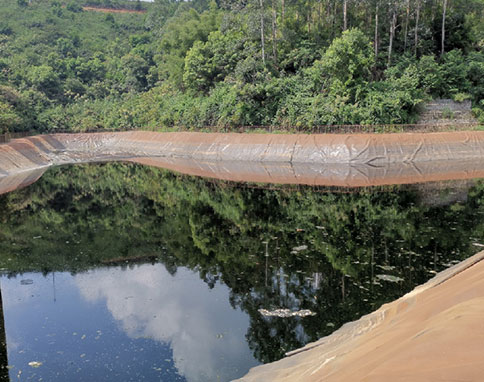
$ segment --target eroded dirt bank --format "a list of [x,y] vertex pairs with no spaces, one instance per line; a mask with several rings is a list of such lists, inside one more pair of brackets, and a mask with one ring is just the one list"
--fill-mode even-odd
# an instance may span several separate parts
[[277,362],[253,368],[240,382],[307,382],[311,381],[340,382],[358,382],[363,381],[380,382],[468,381],[481,381],[484,375],[484,365],[482,352],[484,347],[484,251],[439,274],[433,279],[403,297],[356,321],[345,325],[333,334],[305,347],[294,354]]
[[44,135],[15,140],[0,146],[0,191],[3,183],[12,186],[12,175],[18,182],[24,172],[38,171],[54,165],[117,160],[131,161],[170,169],[189,174],[228,180],[273,183],[284,183],[351,187],[484,177],[484,132],[417,133],[407,134],[297,135],[179,133],[123,132],[119,133],[69,134]]

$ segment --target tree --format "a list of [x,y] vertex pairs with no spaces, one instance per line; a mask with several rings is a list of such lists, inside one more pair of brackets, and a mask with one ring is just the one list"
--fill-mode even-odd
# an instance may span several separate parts
[[39,66],[31,68],[29,74],[29,79],[32,85],[38,90],[46,94],[47,96],[52,97],[59,93],[59,77],[52,67],[45,65],[41,65]]
[[394,2],[394,4],[392,4],[390,8],[390,12],[391,16],[389,29],[390,33],[388,51],[388,57],[387,64],[388,68],[391,64],[391,60],[393,47],[393,42],[395,34],[396,25],[397,19],[397,6]]
[[406,10],[405,19],[404,38],[404,51],[405,51],[407,47],[408,31],[409,20],[410,12],[410,0],[406,0]]
[[185,9],[179,8],[177,13],[164,26],[161,39],[158,48],[158,53],[155,58],[159,71],[159,78],[163,80],[169,79],[174,84],[178,86],[183,86],[183,82],[184,60],[187,53],[196,41],[206,42],[210,33],[219,28],[221,20],[221,14],[215,5],[208,10],[200,14],[194,9],[189,8]]
[[218,82],[223,81],[226,76],[234,72],[238,62],[247,57],[247,53],[244,49],[244,39],[241,33],[228,33],[224,34],[218,31],[211,33],[206,44],[198,40],[188,52],[185,58],[185,66],[183,78],[186,88],[206,92]]
[[378,56],[379,46],[379,5],[378,0],[377,0],[375,8],[375,20],[374,39],[374,46],[375,58],[376,60]]
[[0,134],[3,134],[12,130],[21,123],[21,119],[14,110],[12,106],[0,100]]
[[261,52],[263,65],[265,66],[265,34],[264,19],[265,17],[264,0],[259,0],[260,2],[260,24],[261,44]]
[[319,68],[319,72],[330,84],[331,91],[335,91],[339,94],[344,94],[349,95],[351,101],[356,100],[358,93],[364,90],[365,85],[369,82],[371,75],[371,71],[374,61],[374,56],[372,47],[367,37],[358,29],[354,28],[343,32],[341,37],[334,39],[332,43],[326,51],[320,61],[315,62],[315,67]]
[[443,0],[443,6],[442,21],[442,25],[441,48],[441,57],[444,53],[444,49],[445,50],[444,46],[445,38],[445,23],[447,7],[447,0]]
[[349,0],[343,0],[343,31],[346,31],[347,29],[347,1]]
[[418,33],[419,25],[420,13],[421,1],[423,0],[415,0],[417,1],[416,12],[415,26],[414,41],[414,55],[417,56],[418,46]]

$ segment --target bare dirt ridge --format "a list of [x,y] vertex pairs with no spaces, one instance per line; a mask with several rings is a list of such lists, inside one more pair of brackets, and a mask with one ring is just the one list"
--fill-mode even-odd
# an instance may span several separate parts
[[220,133],[160,133],[139,131],[135,132],[42,135],[11,140],[8,144],[0,144],[0,181],[9,190],[22,178],[21,174],[57,165],[106,161],[131,161],[193,175],[232,181],[284,184],[301,184],[321,186],[360,187],[393,184],[401,184],[484,177],[484,132],[471,132],[384,134],[285,135]]
[[123,9],[108,8],[98,7],[88,6],[84,6],[81,8],[85,11],[90,11],[106,13],[123,13],[140,14],[144,14],[148,11],[144,10]]

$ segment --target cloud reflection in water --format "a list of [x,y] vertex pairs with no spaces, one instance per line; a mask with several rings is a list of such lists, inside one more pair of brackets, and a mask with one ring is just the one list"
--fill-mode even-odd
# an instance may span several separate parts
[[170,275],[161,264],[139,266],[133,269],[125,270],[118,268],[100,269],[75,276],[75,282],[86,301],[97,302],[105,299],[107,307],[115,319],[119,321],[126,334],[133,338],[147,337],[157,341],[171,343],[175,365],[180,373],[189,381],[225,381],[241,376],[251,367],[257,364],[246,343],[245,336],[249,323],[249,317],[239,310],[233,309],[229,303],[229,289],[224,285],[218,284],[210,290],[197,274],[184,268],[179,268],[174,276]]

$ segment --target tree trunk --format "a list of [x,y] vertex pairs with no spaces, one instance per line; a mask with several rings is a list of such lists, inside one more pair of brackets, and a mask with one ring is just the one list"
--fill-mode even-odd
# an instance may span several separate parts
[[390,35],[388,51],[388,61],[387,66],[389,67],[391,63],[391,59],[393,42],[394,35],[396,23],[396,10],[395,7],[392,11],[392,16],[390,26]]
[[347,0],[343,0],[343,31],[347,30]]
[[404,51],[406,51],[407,45],[408,26],[409,22],[410,6],[410,0],[407,0],[406,7],[406,17],[405,21],[404,40]]
[[265,43],[264,24],[264,0],[260,0],[260,18],[261,38],[261,49],[263,65],[265,66]]
[[272,40],[273,58],[276,65],[277,65],[277,16],[276,3],[275,5],[276,0],[272,0]]
[[285,0],[282,0],[282,4],[280,5],[282,5],[281,14],[281,19],[282,23],[284,23],[285,15]]
[[375,30],[374,43],[375,57],[376,59],[378,55],[379,45],[379,39],[378,30],[379,26],[378,21],[378,16],[379,6],[377,3],[375,13]]
[[417,0],[416,18],[415,31],[415,36],[414,41],[415,39],[415,45],[414,49],[415,53],[415,56],[417,56],[418,50],[418,36],[419,20],[420,12],[421,0]]
[[311,33],[311,13],[310,11],[307,15],[307,19],[308,31],[308,35],[312,34]]
[[446,16],[447,0],[444,0],[443,3],[443,8],[442,25],[442,29],[441,48],[441,57],[444,53],[445,49],[444,50],[445,34],[445,20]]
[[342,302],[343,301],[344,303],[345,299],[345,294],[346,296],[345,289],[345,275],[343,272],[341,282]]

